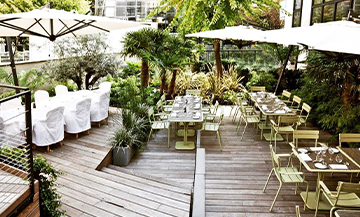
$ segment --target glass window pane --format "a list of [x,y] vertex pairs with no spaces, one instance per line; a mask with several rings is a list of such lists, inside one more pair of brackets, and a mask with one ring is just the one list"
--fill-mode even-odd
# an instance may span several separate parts
[[336,20],[342,20],[343,17],[347,18],[348,12],[350,5],[350,0],[348,0],[346,1],[337,3],[336,16]]
[[301,8],[301,4],[302,0],[294,0],[294,6],[295,4],[294,9],[297,10],[295,9],[300,9]]
[[125,15],[125,7],[117,7],[116,10],[116,16],[119,17],[124,17]]
[[326,22],[333,21],[334,7],[334,5],[330,4],[332,5],[328,5],[324,6],[323,21],[324,22]]
[[115,1],[113,0],[109,0],[105,1],[105,6],[115,6]]
[[316,7],[318,8],[313,8],[312,18],[311,20],[311,24],[318,23],[322,22],[321,21],[321,7]]
[[125,6],[126,5],[126,1],[124,0],[117,0],[116,2],[116,6]]
[[299,12],[294,12],[293,17],[294,15],[293,22],[293,27],[300,27],[301,24],[300,21],[301,16],[300,18],[300,12],[298,11]]

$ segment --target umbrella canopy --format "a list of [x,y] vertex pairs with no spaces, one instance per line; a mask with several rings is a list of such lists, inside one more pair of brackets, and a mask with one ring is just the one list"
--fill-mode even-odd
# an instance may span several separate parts
[[286,44],[296,45],[297,44],[304,45],[311,49],[330,52],[360,55],[360,42],[359,38],[360,34],[360,24],[350,21],[334,21],[332,22],[323,23],[319,24],[315,24],[311,26],[267,31],[267,36],[266,38],[267,42],[273,41],[277,43]]
[[265,31],[258,30],[248,26],[235,26],[233,27],[227,27],[223,29],[208,31],[201,32],[190,34],[185,35],[185,37],[189,37],[208,38],[213,39],[232,40],[239,40],[254,41],[258,41],[264,38],[264,35],[263,35]]
[[40,10],[36,9],[29,12],[8,14],[0,15],[0,36],[11,36],[32,35],[47,38],[52,41],[59,37],[66,36],[72,36],[97,33],[102,31],[108,32],[112,30],[134,27],[144,25],[138,22],[127,21],[103,17],[85,15],[62,11],[54,9],[44,9]]

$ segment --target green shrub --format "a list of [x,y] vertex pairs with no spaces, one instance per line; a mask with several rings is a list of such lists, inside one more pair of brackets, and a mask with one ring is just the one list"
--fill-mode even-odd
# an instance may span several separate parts
[[121,72],[119,73],[119,77],[125,79],[130,76],[134,76],[138,77],[139,76],[141,71],[140,72],[141,66],[141,62],[134,63],[132,62],[126,62],[127,65],[121,68]]
[[252,76],[247,84],[246,84],[248,87],[253,86],[265,86],[267,91],[272,92],[273,92],[275,88],[277,83],[277,79],[275,78],[273,74],[266,72],[259,72],[253,71],[249,73],[252,75]]

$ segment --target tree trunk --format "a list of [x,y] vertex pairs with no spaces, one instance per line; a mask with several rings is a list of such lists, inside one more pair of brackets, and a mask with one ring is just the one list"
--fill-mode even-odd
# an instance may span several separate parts
[[147,61],[143,59],[142,58],[141,73],[141,87],[143,88],[147,88],[149,85],[150,78],[149,71],[149,66]]
[[160,91],[160,95],[163,95],[164,90],[166,86],[166,71],[163,69],[161,73],[161,82]]
[[221,40],[217,39],[214,44],[214,52],[216,64],[217,74],[218,77],[222,78],[223,76],[222,65],[221,61],[220,48],[220,41]]
[[175,91],[176,81],[177,71],[176,69],[172,71],[172,77],[170,82],[168,86],[168,92],[166,96],[167,99],[171,99],[173,98],[172,94],[173,95]]

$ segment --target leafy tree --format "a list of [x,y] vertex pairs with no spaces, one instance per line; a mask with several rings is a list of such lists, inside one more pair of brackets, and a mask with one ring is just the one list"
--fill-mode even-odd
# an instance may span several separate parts
[[31,10],[39,8],[47,4],[51,1],[53,2],[53,8],[55,9],[68,11],[75,10],[80,13],[85,13],[89,4],[89,1],[85,0],[0,0],[0,14],[15,13],[31,11]]
[[[244,17],[244,14],[253,14],[254,7],[264,9],[270,6],[278,6],[277,2],[270,0],[254,0],[250,1],[236,0],[228,0],[224,1],[214,0],[193,0],[189,1],[177,0],[162,0],[157,8],[148,16],[152,16],[157,13],[170,11],[169,10],[173,7],[177,9],[173,22],[170,24],[169,29],[177,25],[178,25],[178,31],[183,35],[187,33],[190,33],[209,30],[221,29],[227,26],[233,26],[241,22]],[[215,57],[218,76],[222,77],[222,70],[220,52],[220,40],[215,40],[214,47]]]
[[43,71],[50,71],[52,77],[61,82],[66,82],[67,78],[71,80],[77,85],[78,89],[88,89],[94,85],[99,79],[108,75],[113,75],[117,70],[119,62],[114,55],[108,53],[109,47],[107,43],[107,39],[100,34],[95,34],[91,35],[86,35],[77,37],[72,40],[66,39],[61,39],[56,42],[54,51],[60,59],[51,61],[45,64],[42,68]]
[[149,86],[150,79],[149,66],[149,53],[157,53],[160,46],[164,40],[167,36],[167,34],[160,30],[156,30],[152,28],[143,28],[142,30],[129,32],[125,35],[124,44],[123,50],[121,54],[124,58],[126,56],[133,57],[137,57],[141,59],[141,75],[140,73],[141,81],[141,87],[145,88]]
[[165,89],[166,75],[166,71],[171,71],[172,75],[169,85],[168,84],[167,98],[171,98],[175,91],[176,82],[176,78],[179,70],[184,66],[190,64],[190,59],[192,55],[192,49],[194,48],[194,44],[188,40],[184,40],[182,37],[174,35],[168,35],[163,42],[163,44],[159,48],[158,52],[150,53],[150,59],[157,65],[161,68],[160,77],[161,75],[161,81],[160,94]]

